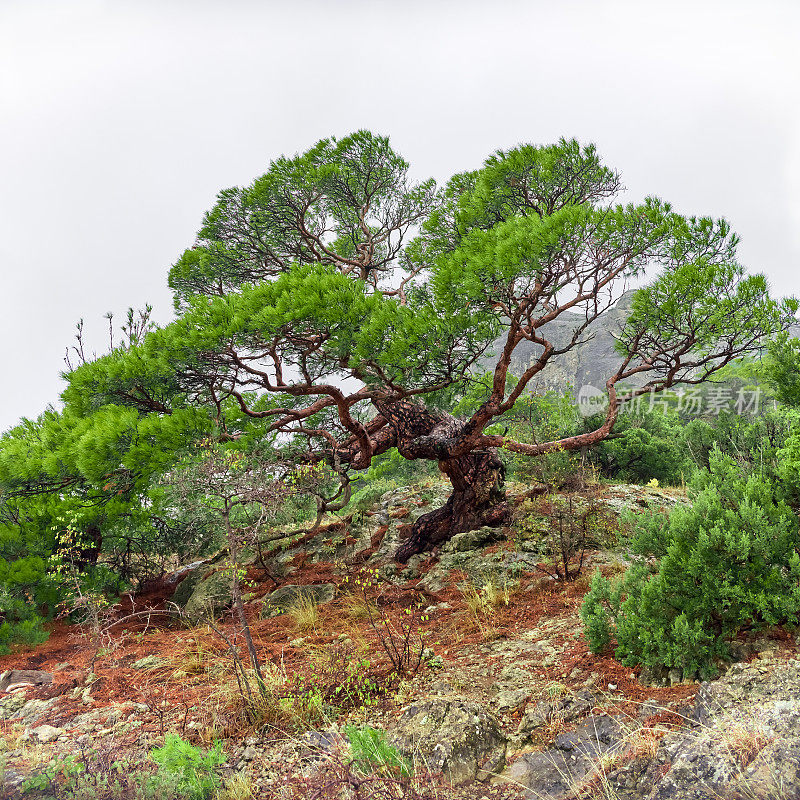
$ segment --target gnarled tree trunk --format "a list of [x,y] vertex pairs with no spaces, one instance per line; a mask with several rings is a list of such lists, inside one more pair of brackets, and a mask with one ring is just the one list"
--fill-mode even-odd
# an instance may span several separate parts
[[394,557],[404,563],[413,555],[429,550],[458,533],[475,529],[485,525],[498,526],[507,521],[510,513],[503,489],[504,467],[496,448],[476,449],[462,455],[452,456],[451,451],[465,423],[446,414],[432,411],[417,403],[402,401],[390,404],[376,403],[381,414],[396,433],[396,445],[402,456],[411,459],[437,460],[440,471],[448,477],[453,487],[453,492],[443,507],[420,517],[413,526],[409,537],[398,549]]
[[508,520],[510,513],[503,489],[504,467],[496,450],[473,452],[463,456],[439,462],[440,470],[448,476],[453,486],[453,492],[443,507],[420,517],[413,526],[410,536],[398,549],[395,556],[398,561],[405,562],[413,555],[426,551],[448,540],[457,533],[476,529],[483,526],[500,526]]

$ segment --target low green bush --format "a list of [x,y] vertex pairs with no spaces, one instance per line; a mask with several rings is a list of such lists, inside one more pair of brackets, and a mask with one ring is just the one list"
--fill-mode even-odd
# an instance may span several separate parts
[[[663,484],[679,485],[689,478],[695,471],[695,451],[700,450],[695,440],[708,438],[708,424],[698,420],[691,427],[685,424],[674,411],[647,410],[638,412],[626,411],[621,414],[611,435],[589,451],[589,458],[606,478],[625,482],[646,483],[654,478]],[[601,423],[599,418],[593,417],[585,422],[589,430]]]
[[676,509],[668,516],[658,514],[642,516],[636,522],[632,545],[636,563],[616,585],[596,574],[580,611],[591,650],[601,652],[616,638],[616,656],[626,665],[642,664],[652,668],[679,668],[687,676],[715,674],[715,659],[728,657],[729,643],[742,629],[797,621],[800,610],[800,539],[797,515],[779,497],[781,493],[776,485],[762,474],[746,471],[733,459],[716,450],[711,454],[709,469],[699,472],[693,487],[693,505]]
[[42,625],[43,619],[35,616],[15,622],[4,621],[0,627],[0,655],[9,654],[12,645],[34,646],[46,642],[49,636],[48,632],[43,629]]

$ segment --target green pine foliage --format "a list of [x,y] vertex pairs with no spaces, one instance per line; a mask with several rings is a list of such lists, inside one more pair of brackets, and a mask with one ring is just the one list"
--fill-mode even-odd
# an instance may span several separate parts
[[611,643],[616,619],[619,613],[620,598],[622,582],[617,580],[614,585],[602,575],[598,567],[593,575],[589,591],[585,596],[580,612],[586,638],[592,653],[603,653]]
[[26,503],[8,502],[0,515],[0,654],[6,654],[14,643],[31,645],[40,643],[48,637],[42,625],[45,618],[53,615],[61,598],[58,588],[49,573],[49,561],[55,538],[42,526],[55,505],[51,497],[36,497]]
[[13,641],[29,644],[42,640],[41,619],[54,616],[61,602],[69,602],[79,580],[81,593],[113,594],[162,570],[165,557],[172,553],[196,555],[209,547],[208,535],[192,535],[180,521],[171,517],[158,479],[192,441],[212,428],[197,409],[183,409],[166,416],[150,415],[131,407],[87,401],[92,392],[77,389],[83,381],[106,375],[108,365],[121,361],[118,352],[69,372],[63,411],[48,410],[35,420],[25,420],[0,437],[0,608],[4,621],[0,634],[0,648],[7,648]]
[[384,731],[367,726],[360,727],[349,725],[344,728],[344,733],[350,744],[351,756],[358,769],[363,772],[396,773],[407,777],[412,774],[413,767],[409,759],[405,758],[396,748],[388,742]]
[[616,588],[597,575],[581,611],[591,649],[597,652],[607,647],[613,636],[617,640],[616,655],[624,664],[681,669],[685,675],[713,675],[715,659],[727,657],[729,643],[742,629],[797,621],[800,610],[800,538],[796,513],[782,501],[774,483],[762,475],[745,469],[733,459],[717,450],[712,453],[709,469],[701,471],[695,480],[692,506],[663,515],[645,515],[638,519],[632,547],[639,560]]
[[790,338],[787,333],[781,333],[770,345],[767,359],[765,372],[778,400],[793,408],[800,408],[800,338]]
[[11,652],[12,645],[34,646],[47,641],[49,634],[43,627],[43,621],[37,614],[27,611],[27,618],[19,619],[26,612],[21,613],[14,602],[9,610],[8,604],[2,603],[2,613],[6,615],[12,613],[18,618],[14,621],[4,621],[0,627],[0,655],[5,655]]
[[[171,733],[166,735],[163,747],[152,750],[150,755],[167,779],[173,778],[177,779],[176,789],[181,796],[185,796],[189,800],[209,800],[222,782],[217,768],[226,761],[221,743],[217,742],[210,750],[205,753],[176,734]],[[159,782],[157,776],[155,783]]]

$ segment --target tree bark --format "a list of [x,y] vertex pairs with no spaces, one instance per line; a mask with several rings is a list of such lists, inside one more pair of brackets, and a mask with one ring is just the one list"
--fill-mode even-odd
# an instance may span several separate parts
[[504,478],[504,467],[496,448],[473,449],[461,455],[452,456],[466,423],[444,413],[431,410],[420,404],[406,400],[392,403],[375,402],[378,410],[395,432],[396,445],[401,455],[411,460],[424,459],[437,461],[440,470],[451,481],[453,492],[443,507],[420,517],[413,526],[409,537],[397,550],[394,558],[404,563],[413,555],[430,550],[458,533],[486,526],[500,526],[508,520],[510,513],[503,488]]
[[409,538],[403,542],[396,552],[395,558],[404,564],[413,555],[427,551],[451,538],[456,534],[486,526],[496,527],[507,522],[510,516],[510,508],[503,491],[504,467],[496,450],[472,451],[464,456],[439,462],[440,469],[451,481],[454,490],[443,507],[420,517],[413,526]]

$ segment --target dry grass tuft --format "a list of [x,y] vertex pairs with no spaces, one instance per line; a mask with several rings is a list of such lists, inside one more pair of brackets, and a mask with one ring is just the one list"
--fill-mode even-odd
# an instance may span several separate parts
[[723,725],[718,727],[721,745],[734,761],[735,760],[743,771],[775,737],[764,725],[753,719],[736,719],[732,718]]
[[643,727],[635,731],[630,740],[630,750],[632,759],[655,759],[663,736],[667,733],[667,729],[656,727],[653,728]]
[[262,665],[263,683],[259,683],[254,673],[248,669],[245,675],[251,691],[243,691],[238,680],[230,679],[221,683],[215,695],[219,712],[214,716],[227,722],[227,736],[243,734],[253,730],[268,728],[282,732],[289,732],[309,729],[317,725],[329,722],[326,704],[320,694],[312,690],[298,691],[283,671],[274,664]]
[[501,585],[495,577],[487,577],[480,586],[468,585],[460,588],[467,611],[484,638],[492,638],[496,633],[497,611],[501,608],[509,605],[516,587],[504,580]]
[[208,645],[197,630],[191,636],[191,640],[180,654],[171,658],[173,669],[187,675],[204,675],[213,673],[218,668],[219,655],[216,649]]
[[359,594],[353,593],[348,593],[342,598],[341,603],[342,610],[345,617],[352,621],[362,621],[377,617],[379,613],[377,605],[371,600]]
[[224,788],[218,790],[214,797],[214,800],[251,800],[256,797],[257,789],[252,779],[244,773],[240,773],[226,780]]
[[301,597],[298,601],[288,612],[295,630],[299,632],[306,632],[315,631],[319,628],[321,621],[318,603],[311,598]]

